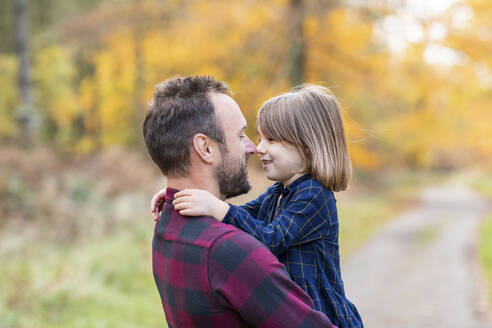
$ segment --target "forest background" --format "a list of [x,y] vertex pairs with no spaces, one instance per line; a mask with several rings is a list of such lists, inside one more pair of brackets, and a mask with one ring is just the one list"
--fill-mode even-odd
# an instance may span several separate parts
[[[403,206],[413,202],[412,193],[420,185],[465,171],[473,185],[491,194],[492,128],[492,2],[484,0],[413,1],[389,0],[269,0],[207,0],[0,0],[0,228],[2,239],[0,246],[0,289],[9,291],[0,295],[0,323],[1,327],[102,326],[126,326],[160,326],[164,320],[150,271],[149,245],[153,228],[147,204],[152,194],[166,184],[146,155],[141,132],[142,121],[155,84],[175,75],[206,74],[227,82],[248,121],[248,135],[254,140],[256,111],[265,100],[305,81],[330,87],[342,105],[355,174],[352,189],[346,196],[345,213],[354,220],[343,223],[348,235],[341,249],[348,254]],[[253,159],[250,170],[255,190],[240,201],[253,197],[268,185]],[[108,314],[124,307],[119,319]]]

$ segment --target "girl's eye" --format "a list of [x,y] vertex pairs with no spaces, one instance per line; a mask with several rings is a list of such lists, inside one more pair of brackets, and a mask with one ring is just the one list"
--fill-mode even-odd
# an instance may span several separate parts
[[[270,143],[274,142],[273,138],[265,138],[265,140],[269,143]],[[263,140],[261,138],[258,138],[258,143],[259,143]]]

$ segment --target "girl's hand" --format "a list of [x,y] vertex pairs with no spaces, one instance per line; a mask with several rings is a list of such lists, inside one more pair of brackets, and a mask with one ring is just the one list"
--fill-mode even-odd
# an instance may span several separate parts
[[223,219],[229,209],[229,205],[225,202],[217,198],[208,191],[197,189],[184,189],[174,195],[175,199],[173,201],[174,208],[183,216],[209,216],[213,217],[219,221]]
[[151,201],[151,213],[153,218],[156,222],[159,220],[162,209],[165,199],[166,189],[161,189],[158,193],[154,195]]

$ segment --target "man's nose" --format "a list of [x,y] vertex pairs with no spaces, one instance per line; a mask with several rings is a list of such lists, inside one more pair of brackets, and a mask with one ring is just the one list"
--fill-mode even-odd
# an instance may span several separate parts
[[246,147],[246,151],[245,149],[246,154],[251,155],[256,154],[257,152],[256,146],[254,144],[249,138],[250,137],[245,137],[247,138]]

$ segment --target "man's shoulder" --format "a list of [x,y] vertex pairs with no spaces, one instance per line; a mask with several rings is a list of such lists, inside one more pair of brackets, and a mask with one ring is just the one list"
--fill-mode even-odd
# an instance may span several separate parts
[[243,231],[236,229],[223,234],[216,239],[212,245],[210,258],[215,261],[222,263],[238,263],[243,261],[247,258],[254,261],[259,261],[263,262],[268,261],[272,261],[277,262],[277,261],[273,254],[260,242],[257,239]]
[[236,227],[219,222],[213,218],[208,216],[194,217],[187,217],[181,216],[177,211],[170,211],[166,214],[165,212],[157,224],[155,231],[155,237],[174,242],[178,242],[206,247],[210,247],[216,240],[225,234],[233,232],[241,232]]

